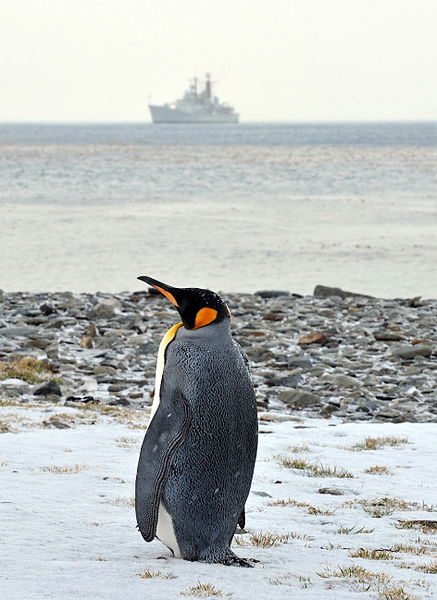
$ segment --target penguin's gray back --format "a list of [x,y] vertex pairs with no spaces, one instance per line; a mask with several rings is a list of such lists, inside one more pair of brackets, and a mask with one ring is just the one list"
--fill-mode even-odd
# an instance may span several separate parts
[[182,394],[190,406],[192,417],[187,437],[173,457],[169,474],[163,490],[162,501],[171,518],[182,556],[189,560],[202,559],[202,553],[229,545],[249,492],[252,479],[257,447],[257,424],[256,401],[249,371],[241,349],[231,336],[228,323],[221,323],[193,332],[181,328],[167,349],[160,394],[172,394],[176,391]]

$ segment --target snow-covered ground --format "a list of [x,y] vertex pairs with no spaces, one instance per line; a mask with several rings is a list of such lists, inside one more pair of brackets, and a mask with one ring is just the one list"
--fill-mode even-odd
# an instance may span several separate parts
[[[0,408],[0,424],[11,432],[0,435],[0,596],[5,599],[140,600],[169,600],[187,597],[228,597],[238,600],[269,599],[348,600],[352,598],[391,600],[429,599],[436,593],[437,537],[437,508],[430,506],[437,501],[436,424],[347,424],[261,414],[259,452],[252,490],[246,506],[247,533],[234,536],[235,553],[259,560],[252,570],[176,560],[158,540],[146,545],[138,533],[132,504],[137,460],[143,433],[143,412],[125,410],[109,415],[63,407],[30,407],[4,406]],[[336,468],[336,474],[354,477],[310,476],[311,465]],[[387,438],[382,447],[372,450],[352,448],[367,438]],[[431,528],[420,524],[402,527],[402,521],[431,520]],[[380,560],[350,555],[371,550]],[[364,472],[377,465],[389,471],[381,474]],[[307,469],[286,467],[280,462],[286,457],[294,467],[307,465]],[[325,487],[332,493],[319,493]]]

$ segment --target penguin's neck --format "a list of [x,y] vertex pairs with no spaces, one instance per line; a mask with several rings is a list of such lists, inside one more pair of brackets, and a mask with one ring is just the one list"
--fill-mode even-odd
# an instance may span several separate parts
[[213,323],[195,330],[188,330],[184,327],[180,327],[175,337],[179,340],[194,343],[199,343],[211,345],[218,344],[222,345],[224,341],[228,340],[232,342],[230,327],[230,318],[226,318],[218,323]]

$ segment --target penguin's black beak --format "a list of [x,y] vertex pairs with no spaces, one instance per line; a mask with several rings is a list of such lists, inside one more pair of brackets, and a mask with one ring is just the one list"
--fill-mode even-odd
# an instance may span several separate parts
[[179,309],[179,304],[176,298],[177,292],[178,294],[178,289],[152,278],[147,276],[139,276],[137,279],[142,281],[146,283],[156,289],[166,297],[173,304]]

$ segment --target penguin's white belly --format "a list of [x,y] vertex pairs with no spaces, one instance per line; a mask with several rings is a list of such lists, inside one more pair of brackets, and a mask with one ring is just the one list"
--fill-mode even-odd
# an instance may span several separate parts
[[171,517],[161,502],[160,501],[158,516],[158,520],[157,524],[156,535],[162,543],[164,543],[168,548],[172,550],[175,556],[179,558],[181,557],[180,551],[176,537]]

